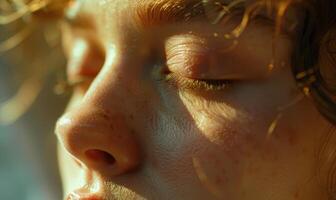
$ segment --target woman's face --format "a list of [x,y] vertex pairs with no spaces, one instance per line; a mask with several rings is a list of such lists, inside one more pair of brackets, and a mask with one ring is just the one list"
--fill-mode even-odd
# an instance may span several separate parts
[[64,49],[68,60],[68,80],[75,85],[73,97],[65,113],[58,121],[56,131],[59,141],[59,159],[65,193],[69,199],[158,199],[195,200],[199,199],[256,200],[324,199],[323,187],[317,179],[316,171],[317,165],[316,151],[329,127],[309,99],[305,98],[297,88],[290,67],[292,29],[284,31],[274,39],[274,22],[263,14],[254,18],[237,39],[227,36],[242,20],[239,8],[230,19],[219,20],[224,7],[212,1],[170,0],[84,0],[73,5],[68,14],[73,19],[62,24]]

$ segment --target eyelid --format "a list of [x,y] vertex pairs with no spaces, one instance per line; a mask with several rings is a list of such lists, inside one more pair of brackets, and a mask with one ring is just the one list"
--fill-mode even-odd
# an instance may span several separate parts
[[230,41],[225,39],[221,40],[212,36],[212,41],[207,41],[204,39],[182,38],[185,36],[177,36],[171,43],[170,45],[166,45],[166,63],[167,71],[173,72],[187,78],[200,80],[205,79],[214,79],[216,80],[231,79],[235,80],[240,79],[248,79],[251,74],[246,74],[246,71],[242,64],[237,51],[233,50],[229,52],[229,51],[223,53],[222,50],[227,50]]
[[187,77],[192,78],[198,75],[206,72],[208,67],[207,60],[211,52],[209,45],[205,40],[195,36],[189,35],[179,35],[169,39],[166,43],[165,47],[166,51],[166,60],[167,66],[171,71],[182,74]]
[[165,80],[168,84],[181,90],[210,91],[221,91],[226,89],[234,83],[238,81],[236,80],[213,80],[197,79],[193,79],[181,76],[175,73],[171,73],[166,75]]

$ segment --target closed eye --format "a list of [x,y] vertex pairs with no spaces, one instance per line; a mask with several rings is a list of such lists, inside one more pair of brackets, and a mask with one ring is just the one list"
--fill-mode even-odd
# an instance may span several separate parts
[[165,80],[168,84],[179,89],[184,90],[188,90],[209,91],[221,91],[226,89],[235,82],[237,81],[235,80],[221,80],[201,79],[195,79],[184,77],[176,73],[170,73],[166,75]]

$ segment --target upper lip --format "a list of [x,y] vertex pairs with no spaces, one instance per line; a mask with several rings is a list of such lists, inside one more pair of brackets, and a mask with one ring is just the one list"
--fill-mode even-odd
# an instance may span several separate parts
[[75,190],[67,195],[65,199],[66,200],[105,200],[104,196],[105,196],[103,191],[101,187],[93,187],[93,185],[100,184],[96,183],[95,184],[93,183],[97,181],[100,182],[99,180],[94,180],[94,177],[92,171],[88,171],[84,170],[85,173],[83,174],[84,176],[83,178],[87,184],[86,184],[80,188]]
[[[75,190],[67,195],[65,199],[66,200],[106,200],[103,188],[99,187],[95,187],[94,188],[92,184],[87,184],[86,185],[80,188]],[[92,177],[88,176],[90,180],[91,183],[92,183],[93,180]]]
[[84,191],[81,189],[82,190],[78,190],[70,193],[70,195],[69,193],[65,199],[66,200],[104,200],[104,198],[100,195],[97,194]]
[[115,197],[112,195],[107,196],[107,192],[105,187],[103,187],[103,180],[99,177],[101,176],[95,176],[94,172],[86,170],[84,170],[84,176],[83,178],[86,184],[85,184],[79,188],[70,193],[66,196],[65,200],[111,200],[115,200]]

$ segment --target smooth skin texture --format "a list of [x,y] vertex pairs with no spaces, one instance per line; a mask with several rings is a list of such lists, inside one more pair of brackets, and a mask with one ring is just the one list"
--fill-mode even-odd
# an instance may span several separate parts
[[76,18],[62,24],[64,49],[68,60],[68,82],[75,84],[73,97],[65,113],[59,120],[56,127],[56,133],[59,140],[59,160],[66,199],[126,199],[195,200],[214,199],[237,200],[289,200],[294,199],[307,200],[326,199],[324,185],[318,182],[316,172],[316,150],[331,126],[318,112],[311,101],[298,90],[290,68],[291,42],[289,34],[282,34],[278,39],[276,66],[271,72],[268,67],[272,59],[272,48],[273,24],[262,20],[252,22],[239,38],[237,46],[228,51],[233,42],[222,37],[238,23],[234,20],[214,25],[203,17],[197,17],[184,21],[176,10],[186,12],[182,5],[191,1],[148,0],[144,1],[116,0],[82,0],[76,8]]

